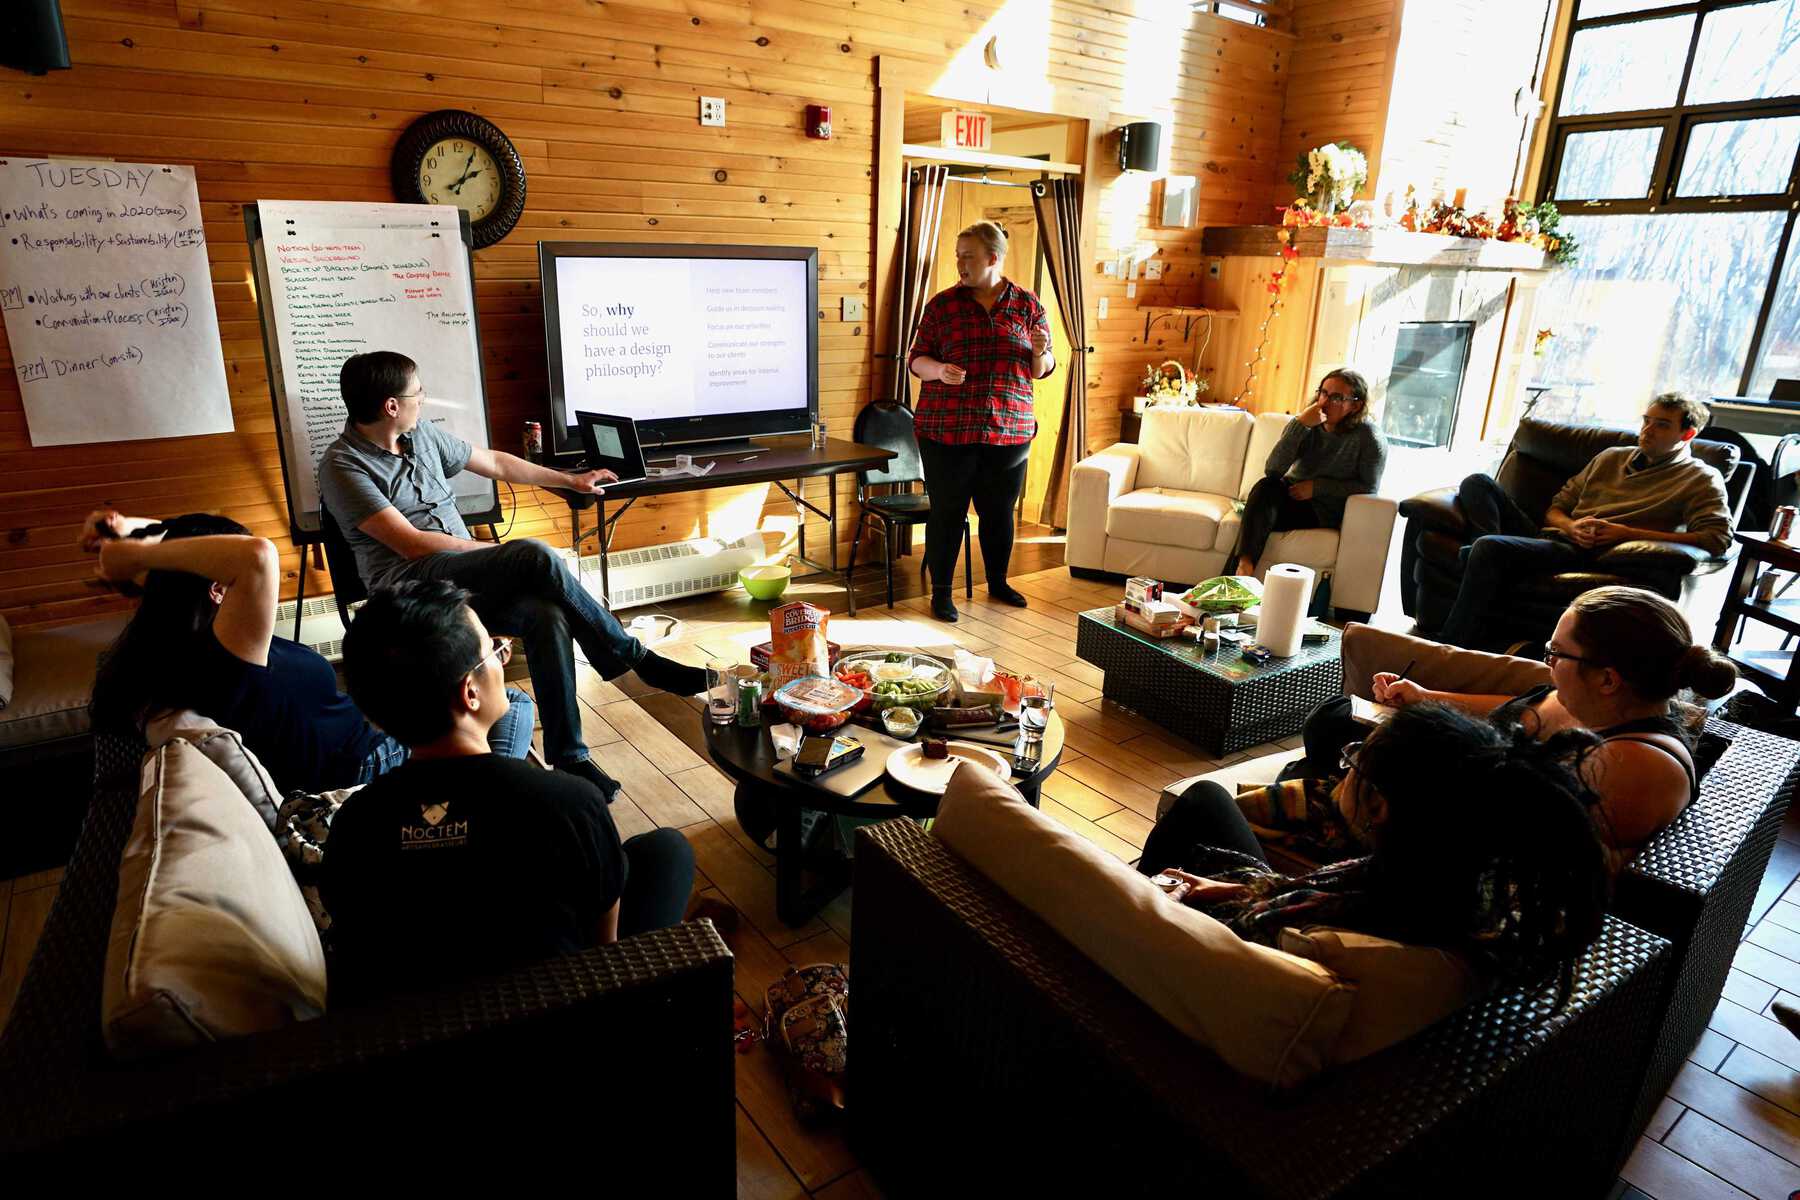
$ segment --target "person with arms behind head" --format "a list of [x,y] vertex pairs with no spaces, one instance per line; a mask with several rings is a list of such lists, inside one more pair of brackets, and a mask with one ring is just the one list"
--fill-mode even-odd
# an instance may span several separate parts
[[[201,513],[157,521],[102,510],[89,515],[81,547],[97,556],[96,574],[111,584],[142,596],[137,610],[98,668],[92,704],[95,727],[113,733],[142,733],[147,723],[173,711],[192,710],[237,733],[282,789],[318,792],[365,782],[405,761],[406,748],[374,729],[339,687],[332,666],[311,648],[274,635],[281,566],[275,546],[229,518]],[[495,751],[509,757],[523,757],[530,749],[533,722],[531,698],[514,689],[510,716],[491,728]]]
[[1605,448],[1563,486],[1552,500],[1541,528],[1488,475],[1470,475],[1459,486],[1458,505],[1474,541],[1464,549],[1465,566],[1455,603],[1439,635],[1444,642],[1479,649],[1496,640],[1490,626],[1495,601],[1514,577],[1574,570],[1622,542],[1644,540],[1693,545],[1717,556],[1731,546],[1731,518],[1724,482],[1716,470],[1693,456],[1689,445],[1710,419],[1707,407],[1676,391],[1656,396],[1644,410],[1636,445]]
[[682,834],[666,827],[621,842],[600,789],[583,779],[490,754],[486,732],[508,712],[502,672],[511,640],[489,634],[464,590],[443,581],[413,581],[376,591],[354,619],[345,639],[345,669],[351,694],[372,719],[412,751],[407,762],[346,799],[333,820],[321,868],[321,893],[333,930],[333,995],[357,998],[416,988],[583,949],[680,921],[695,872],[691,850]]
[[1346,502],[1351,495],[1376,493],[1385,467],[1387,448],[1382,434],[1367,418],[1369,386],[1360,372],[1339,368],[1323,376],[1312,403],[1289,424],[1267,458],[1265,472],[1245,500],[1235,566],[1237,575],[1253,576],[1272,532],[1308,528],[1342,528]]
[[979,538],[989,595],[1006,604],[1026,608],[1026,598],[1006,582],[1014,536],[1014,509],[1024,488],[1031,443],[1038,428],[1033,412],[1033,380],[1048,377],[1055,369],[1047,313],[1040,300],[1002,275],[1007,243],[1005,232],[993,222],[980,221],[959,233],[955,246],[959,283],[928,300],[909,354],[909,373],[923,381],[915,423],[926,489],[931,501],[925,552],[932,588],[931,611],[940,621],[957,621],[953,584],[961,530],[972,500],[979,522]]
[[605,470],[566,475],[499,451],[475,448],[422,417],[426,390],[412,359],[387,350],[353,356],[342,365],[340,385],[349,416],[344,430],[320,458],[318,483],[322,500],[356,555],[359,573],[371,590],[406,580],[442,579],[467,588],[487,625],[521,635],[542,716],[545,754],[555,768],[578,775],[615,795],[618,785],[592,763],[582,735],[572,642],[579,645],[595,670],[608,680],[633,670],[648,685],[689,696],[705,688],[705,671],[660,656],[626,633],[615,617],[574,578],[557,553],[536,539],[517,539],[501,545],[470,539],[448,480],[466,469],[487,477],[549,488],[598,493],[614,476]]

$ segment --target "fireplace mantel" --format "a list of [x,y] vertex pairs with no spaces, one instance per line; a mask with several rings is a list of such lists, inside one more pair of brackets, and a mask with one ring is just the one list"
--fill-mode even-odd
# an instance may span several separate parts
[[[1544,251],[1527,244],[1409,232],[1404,230],[1367,230],[1337,227],[1291,228],[1292,244],[1300,257],[1334,262],[1436,266],[1458,269],[1521,271],[1549,269],[1551,263]],[[1272,225],[1212,227],[1204,230],[1203,253],[1210,256],[1274,257],[1280,253],[1282,243],[1277,236],[1283,227]]]

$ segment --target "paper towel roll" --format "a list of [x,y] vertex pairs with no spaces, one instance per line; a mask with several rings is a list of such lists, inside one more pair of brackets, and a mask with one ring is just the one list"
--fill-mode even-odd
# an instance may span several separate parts
[[1302,565],[1283,563],[1271,566],[1266,572],[1257,635],[1258,642],[1279,657],[1291,657],[1300,649],[1315,579],[1314,570]]

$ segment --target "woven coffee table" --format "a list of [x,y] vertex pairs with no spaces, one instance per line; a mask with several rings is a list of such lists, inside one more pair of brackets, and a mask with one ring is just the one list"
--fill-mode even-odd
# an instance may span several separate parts
[[1078,619],[1077,656],[1105,672],[1103,695],[1218,756],[1299,733],[1309,712],[1321,702],[1342,694],[1341,635],[1333,629],[1327,642],[1303,647],[1294,657],[1276,658],[1260,667],[1242,659],[1237,646],[1208,651],[1188,638],[1157,639],[1118,622],[1112,606],[1083,612]]

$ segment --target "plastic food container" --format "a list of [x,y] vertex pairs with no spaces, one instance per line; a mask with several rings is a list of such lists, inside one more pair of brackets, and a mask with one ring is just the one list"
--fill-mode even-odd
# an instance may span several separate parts
[[878,712],[899,705],[917,710],[921,717],[932,707],[944,703],[953,683],[953,673],[948,664],[930,655],[909,651],[874,651],[853,652],[840,657],[833,672],[840,677],[851,672],[866,675],[871,681],[868,691],[871,706]]
[[882,718],[883,724],[889,734],[898,738],[910,738],[918,732],[922,722],[921,715],[917,709],[904,705],[893,705],[882,710]]
[[864,693],[831,677],[807,676],[789,682],[775,691],[775,701],[786,719],[813,734],[829,732],[845,724],[854,708],[864,700]]

